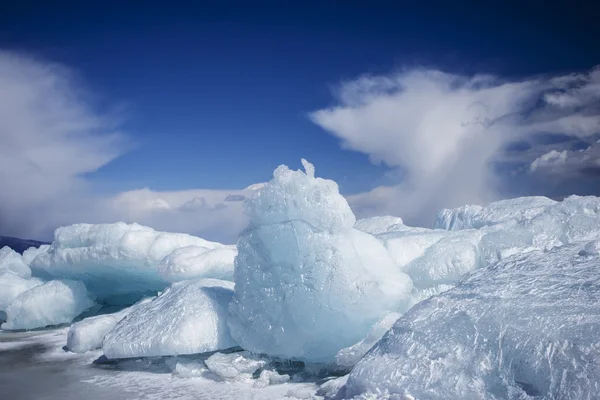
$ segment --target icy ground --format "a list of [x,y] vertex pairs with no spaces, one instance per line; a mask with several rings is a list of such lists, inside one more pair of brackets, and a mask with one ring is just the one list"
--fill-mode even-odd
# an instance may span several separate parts
[[289,382],[263,387],[254,387],[255,381],[224,382],[216,376],[181,376],[168,364],[166,359],[137,359],[103,363],[95,361],[103,355],[101,350],[78,354],[68,352],[63,349],[67,339],[68,328],[62,328],[31,332],[1,332],[0,337],[0,399],[35,400],[51,399],[74,400],[112,400],[119,399],[164,400],[172,399],[189,400],[207,399],[214,400],[247,399],[274,400],[303,398],[318,399],[323,397],[313,395],[318,389],[317,384],[310,381],[298,383]]

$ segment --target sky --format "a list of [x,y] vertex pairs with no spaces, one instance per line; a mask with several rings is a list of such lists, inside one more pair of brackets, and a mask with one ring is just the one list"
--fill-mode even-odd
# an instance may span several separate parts
[[484,6],[478,2],[341,2],[205,2],[192,6],[174,1],[157,5],[137,3],[2,1],[0,12],[0,235],[49,239],[57,226],[74,223],[137,222],[162,230],[186,232],[233,244],[244,225],[243,198],[252,195],[249,185],[268,181],[280,163],[299,169],[301,157],[314,163],[318,176],[335,180],[358,217],[388,214],[400,216],[409,224],[431,226],[437,209],[524,195],[544,195],[559,199],[570,194],[600,194],[600,54],[596,46],[600,30],[591,1],[553,6],[535,1],[515,7],[507,2]]

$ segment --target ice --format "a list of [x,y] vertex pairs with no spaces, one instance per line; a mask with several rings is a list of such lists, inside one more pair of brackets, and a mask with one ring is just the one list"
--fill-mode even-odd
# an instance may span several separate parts
[[84,284],[80,281],[64,280],[54,280],[24,291],[6,308],[7,320],[1,327],[6,330],[32,329],[68,323],[94,305],[93,297],[88,293]]
[[246,203],[246,212],[250,219],[250,225],[238,242],[238,255],[235,261],[235,295],[230,307],[229,325],[233,336],[244,349],[277,357],[319,362],[332,362],[339,350],[360,341],[378,320],[389,312],[404,311],[409,306],[412,287],[411,279],[399,270],[380,241],[373,236],[352,228],[356,220],[346,201],[339,193],[336,182],[314,177],[314,166],[303,160],[306,173],[290,170],[285,165],[277,168],[271,181],[255,193]]
[[503,200],[492,203],[485,207],[474,205],[468,205],[453,209],[446,209],[439,211],[433,227],[449,230],[457,230],[473,228],[479,228],[504,223],[521,221],[530,219],[542,213],[549,207],[557,203],[556,201],[540,196],[535,196],[531,197],[523,197]]
[[21,255],[10,248],[6,246],[0,249],[0,273],[9,272],[18,275],[22,277],[27,278],[31,276],[31,271],[27,264],[23,260]]
[[36,257],[41,254],[45,253],[49,250],[50,246],[45,244],[38,247],[31,247],[25,250],[22,255],[23,260],[25,264],[29,266],[35,258]]
[[[135,224],[116,223],[95,225],[79,224],[56,229],[54,242],[47,251],[38,255],[31,263],[31,268],[42,276],[81,280],[102,302],[117,304],[132,304],[149,293],[164,289],[170,282],[159,273],[159,265],[164,258],[175,250],[183,247],[194,246],[208,250],[223,247],[223,245],[185,234],[158,232],[150,228]],[[174,275],[185,275],[185,271],[173,267]]]
[[587,253],[579,255],[586,242],[545,249],[511,256],[490,267],[480,269],[465,277],[455,288],[420,303],[399,319],[394,326],[352,370],[345,389],[344,398],[359,396],[363,398],[395,398],[406,394],[418,399],[475,398],[482,399],[528,398],[553,399],[593,399],[600,390],[600,298],[600,256]]
[[406,226],[400,217],[388,216],[378,216],[376,217],[368,218],[356,221],[354,228],[363,232],[374,235],[378,235],[389,232],[395,232],[413,229],[410,227]]
[[265,359],[251,354],[247,352],[242,352],[238,353],[232,353],[226,354],[220,353],[216,353],[210,356],[205,362],[208,370],[217,376],[222,380],[226,381],[237,380],[251,380],[254,373],[258,370],[266,365],[268,361]]
[[167,281],[174,282],[190,279],[205,278],[213,278],[229,280],[233,280],[234,261],[237,251],[236,246],[223,246],[212,249],[196,246],[188,246],[175,250],[162,260],[158,268],[161,276]]
[[290,376],[286,374],[280,374],[276,371],[270,370],[264,369],[266,370],[262,370],[259,376],[253,385],[254,388],[260,388],[265,387],[271,385],[282,384],[290,381]]
[[359,342],[347,348],[341,349],[336,356],[336,365],[343,367],[352,367],[366,354],[375,343],[379,341],[384,334],[390,329],[400,316],[400,313],[390,313],[376,323],[366,336],[366,337]]
[[173,284],[154,300],[137,308],[105,336],[102,348],[107,358],[122,358],[145,357],[202,353],[230,348],[238,345],[231,338],[226,322],[229,304],[233,295],[233,283],[214,279],[203,279],[178,282]]
[[600,240],[595,240],[586,244],[584,248],[580,253],[580,255],[595,256],[596,256],[600,255]]
[[30,278],[28,279],[18,275],[8,272],[0,273],[0,311],[5,312],[10,304],[22,293],[36,286],[43,284],[42,280],[35,278]]
[[141,305],[150,301],[152,299],[148,298],[141,301],[116,313],[99,315],[86,318],[71,325],[67,335],[67,347],[71,352],[82,353],[102,348],[103,341],[105,336],[116,327],[117,323],[130,314]]

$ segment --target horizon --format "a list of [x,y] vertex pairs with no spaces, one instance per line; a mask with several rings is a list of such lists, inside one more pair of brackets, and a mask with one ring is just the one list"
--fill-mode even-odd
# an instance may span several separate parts
[[240,199],[248,195],[247,186],[268,181],[277,165],[285,164],[297,170],[303,157],[315,165],[317,176],[336,181],[358,218],[393,214],[416,226],[431,226],[438,209],[526,195],[562,196],[600,194],[600,76],[594,38],[600,33],[590,8],[528,5],[516,10],[510,7],[440,5],[434,14],[427,5],[349,4],[342,8],[334,2],[283,7],[265,3],[249,6],[229,2],[186,9],[169,6],[72,5],[68,8],[25,2],[0,7],[0,134],[4,144],[0,150],[0,235],[48,241],[56,227],[73,223],[136,222],[159,230],[189,233],[232,244],[246,223]]

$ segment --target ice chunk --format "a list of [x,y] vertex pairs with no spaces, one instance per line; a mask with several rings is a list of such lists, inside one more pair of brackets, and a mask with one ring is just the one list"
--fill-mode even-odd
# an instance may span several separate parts
[[438,212],[434,227],[449,230],[457,230],[473,228],[477,228],[509,222],[517,222],[530,219],[542,213],[549,207],[557,203],[556,201],[540,196],[534,196],[532,197],[523,197],[504,200],[494,202],[484,207],[473,205],[468,205],[453,209],[444,209]]
[[580,253],[580,255],[596,256],[600,255],[600,240],[595,240],[586,244],[584,248]]
[[94,305],[94,301],[81,281],[63,280],[53,280],[24,292],[17,297],[6,309],[7,321],[2,325],[2,329],[10,330],[23,329],[32,329],[71,322],[75,318]]
[[233,280],[234,261],[237,251],[236,246],[225,246],[208,249],[204,247],[194,246],[189,246],[174,250],[171,254],[164,258],[158,267],[160,275],[167,281],[174,282],[190,279],[207,278],[213,278],[229,280]]
[[356,221],[354,228],[363,232],[375,235],[391,232],[395,232],[413,229],[405,225],[400,217],[388,216],[378,216],[376,217],[368,218]]
[[25,264],[21,255],[10,248],[6,246],[0,249],[0,273],[8,272],[27,278],[31,276],[31,271],[29,267]]
[[202,361],[198,360],[193,360],[181,359],[177,356],[172,363],[172,374],[180,378],[185,378],[204,377],[208,371],[207,367]]
[[45,253],[49,250],[50,246],[45,244],[38,247],[31,247],[25,250],[22,255],[23,260],[25,264],[29,266],[34,259],[39,255]]
[[409,306],[412,287],[411,279],[399,270],[380,241],[366,233],[353,229],[355,218],[346,201],[339,193],[335,182],[313,177],[314,169],[308,165],[306,174],[280,166],[274,171],[274,178],[245,204],[251,224],[239,240],[235,274],[235,297],[230,307],[231,314],[228,321],[232,335],[244,349],[273,356],[319,362],[332,361],[339,350],[360,341],[375,323],[387,313],[404,310]]
[[210,371],[221,379],[226,381],[233,380],[251,380],[253,373],[267,364],[267,360],[263,358],[253,355],[247,352],[242,352],[238,353],[231,353],[227,354],[219,353],[215,353],[204,362]]
[[6,311],[8,306],[22,293],[36,286],[43,284],[42,280],[35,278],[30,278],[28,279],[18,275],[9,272],[0,273],[0,311]]
[[338,366],[347,367],[351,367],[355,365],[386,332],[390,329],[400,316],[400,313],[390,313],[376,323],[366,336],[366,337],[359,342],[347,348],[345,348],[339,351],[336,356],[336,362]]
[[86,318],[71,325],[67,335],[67,348],[71,351],[77,353],[82,353],[93,350],[100,349],[102,346],[104,337],[116,327],[117,323],[142,305],[152,300],[149,298],[141,301],[132,306],[115,313],[94,316]]
[[290,380],[290,376],[286,374],[280,374],[276,371],[265,369],[261,371],[259,376],[256,380],[253,386],[255,388],[262,388],[271,385],[282,384],[287,382]]
[[573,244],[542,251],[538,250],[512,256],[493,266],[478,270],[464,278],[457,287],[418,304],[396,322],[394,326],[351,371],[346,387],[345,398],[356,396],[386,398],[406,394],[418,399],[476,398],[481,399],[527,398],[554,399],[591,399],[596,397],[600,386],[600,311],[600,256],[579,255],[581,244]]
[[233,295],[233,283],[214,279],[184,281],[175,283],[154,300],[137,308],[105,336],[102,348],[107,358],[121,358],[144,357],[201,353],[225,349],[236,346],[229,333],[226,322],[228,305]]
[[119,304],[132,304],[150,292],[164,289],[170,283],[159,274],[159,265],[164,258],[175,250],[186,246],[195,246],[209,250],[223,245],[185,234],[158,232],[150,228],[135,224],[116,223],[95,225],[79,224],[57,229],[55,233],[55,240],[46,252],[38,255],[31,263],[31,268],[41,275],[63,278],[82,280],[91,292],[104,302]]
[[348,374],[337,378],[330,379],[321,385],[319,389],[316,394],[322,396],[326,399],[339,399],[343,398],[342,396],[343,390],[345,390],[344,386],[347,384]]

